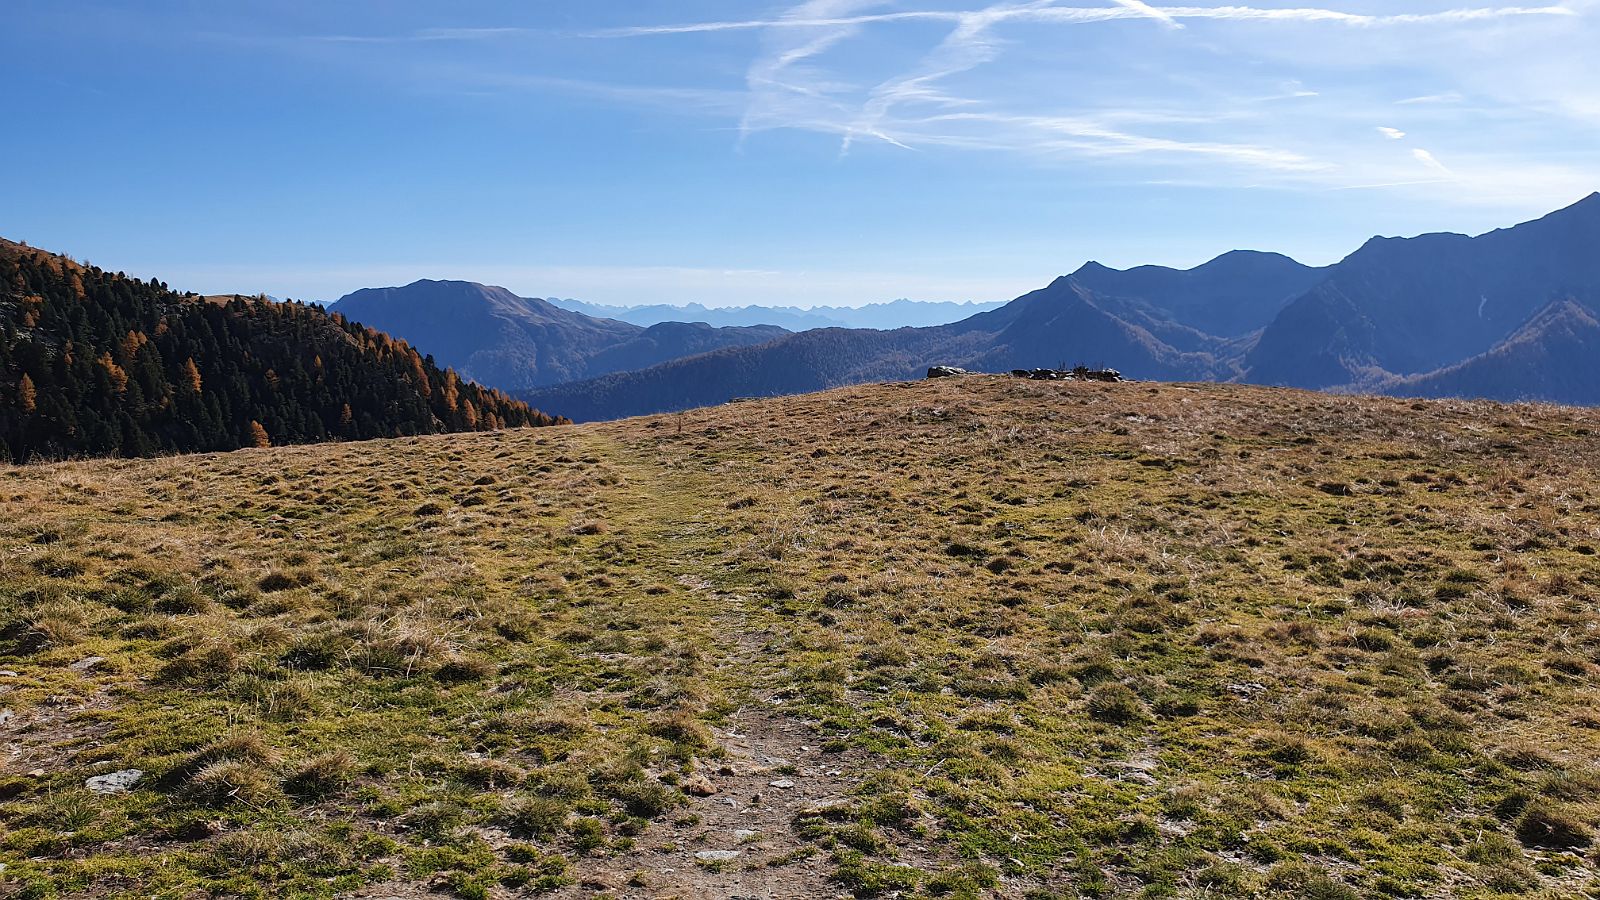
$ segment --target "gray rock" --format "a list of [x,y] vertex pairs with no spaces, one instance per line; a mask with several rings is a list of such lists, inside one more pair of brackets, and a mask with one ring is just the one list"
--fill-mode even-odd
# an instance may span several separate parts
[[88,656],[73,663],[68,666],[70,670],[82,672],[86,672],[105,662],[105,658],[100,656]]
[[742,856],[742,851],[736,850],[703,850],[695,853],[696,860],[703,862],[728,862],[737,859]]
[[771,787],[782,789],[792,789],[795,785],[795,781],[788,779],[780,779],[769,783]]
[[98,794],[110,794],[125,793],[141,779],[144,773],[137,769],[127,769],[92,777],[86,780],[85,787],[92,792]]
[[967,370],[956,367],[942,366],[933,366],[928,370],[927,377],[929,379],[956,377],[965,376],[975,374]]

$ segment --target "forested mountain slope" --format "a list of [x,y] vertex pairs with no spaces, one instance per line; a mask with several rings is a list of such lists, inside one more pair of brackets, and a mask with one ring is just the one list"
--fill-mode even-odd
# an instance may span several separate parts
[[15,460],[68,455],[146,456],[159,453],[228,450],[241,447],[554,424],[557,420],[495,390],[464,381],[408,345],[312,306],[239,297],[209,300],[9,242],[0,242],[0,459]]

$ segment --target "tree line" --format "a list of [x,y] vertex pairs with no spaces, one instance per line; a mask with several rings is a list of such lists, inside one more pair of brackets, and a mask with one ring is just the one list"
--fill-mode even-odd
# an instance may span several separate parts
[[147,456],[168,453],[223,451],[245,447],[564,424],[500,392],[463,380],[405,343],[314,306],[259,297],[208,298],[175,292],[156,280],[143,281],[28,248],[0,243],[0,459],[16,462],[73,456]]

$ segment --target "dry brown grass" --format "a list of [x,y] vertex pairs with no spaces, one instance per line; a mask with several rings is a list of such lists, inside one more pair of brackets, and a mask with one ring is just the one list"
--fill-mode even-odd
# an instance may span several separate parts
[[[104,896],[139,890],[326,894],[367,884],[435,884],[466,897],[548,887],[607,871],[620,890],[669,843],[694,833],[708,798],[687,800],[675,786],[716,774],[720,727],[750,707],[801,720],[855,791],[840,809],[796,817],[762,872],[804,896],[806,853],[829,853],[835,885],[859,893],[1034,896],[1573,896],[1594,888],[1600,718],[1591,707],[1599,655],[1600,415],[1586,410],[1339,397],[1213,385],[1097,385],[982,379],[876,386],[596,426],[0,470],[0,603],[17,773],[0,782],[1,854],[18,889]],[[85,776],[131,765],[149,773],[134,792],[83,804]],[[699,871],[685,890],[732,890],[751,874]]]

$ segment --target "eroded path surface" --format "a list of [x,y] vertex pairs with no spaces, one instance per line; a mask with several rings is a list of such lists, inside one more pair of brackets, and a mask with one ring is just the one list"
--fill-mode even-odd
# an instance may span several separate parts
[[622,448],[600,444],[595,451],[618,461],[623,474],[622,496],[612,503],[621,527],[635,530],[643,540],[659,544],[667,564],[710,622],[707,663],[733,707],[712,730],[715,746],[699,760],[695,774],[681,784],[689,804],[646,832],[628,853],[590,855],[574,862],[574,883],[554,896],[574,898],[605,894],[626,898],[713,898],[779,900],[850,896],[829,878],[832,868],[826,853],[801,835],[797,824],[803,816],[845,808],[869,765],[859,750],[822,751],[823,739],[801,718],[786,712],[787,703],[766,680],[778,668],[769,647],[778,627],[759,602],[760,574],[752,575],[717,514],[724,504],[705,502],[726,492],[691,470],[661,471],[655,458],[643,458]]
[[762,709],[747,709],[731,715],[730,728],[715,731],[727,755],[706,766],[706,776],[716,793],[694,798],[672,824],[654,827],[642,838],[639,850],[621,857],[584,859],[575,866],[579,884],[557,894],[563,897],[591,896],[596,890],[627,898],[744,898],[748,900],[799,900],[848,895],[827,878],[830,870],[826,856],[795,833],[795,822],[804,812],[825,810],[845,802],[857,779],[840,767],[849,764],[837,755],[820,753],[807,728]]

